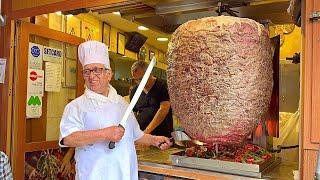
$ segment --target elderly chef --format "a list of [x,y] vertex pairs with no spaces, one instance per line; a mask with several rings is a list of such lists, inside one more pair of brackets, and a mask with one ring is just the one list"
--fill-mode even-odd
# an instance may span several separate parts
[[[76,167],[76,179],[95,180],[105,179],[116,180],[129,179],[131,180],[138,179],[137,158],[135,148],[135,142],[143,144],[156,146],[163,150],[169,148],[172,144],[167,137],[144,134],[141,130],[133,114],[130,115],[124,129],[117,126],[123,116],[128,104],[109,83],[112,76],[107,47],[103,43],[95,41],[88,41],[81,44],[78,49],[78,53],[79,59],[83,67],[83,75],[86,87],[84,94],[66,105],[60,125],[60,137],[59,144],[63,147],[76,147],[75,153]],[[107,148],[110,141],[116,142],[116,147],[112,149]]]

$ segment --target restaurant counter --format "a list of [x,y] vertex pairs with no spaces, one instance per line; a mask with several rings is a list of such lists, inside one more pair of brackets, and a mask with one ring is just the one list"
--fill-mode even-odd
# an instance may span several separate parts
[[[169,155],[181,151],[181,149],[173,148],[164,151],[160,151],[159,149],[151,147],[138,147],[137,152],[139,168],[139,179],[148,180],[160,179],[158,180],[167,179],[194,179],[213,180],[217,179],[226,180],[255,180],[260,178],[253,178],[222,173],[215,172],[190,168],[180,167],[172,165]],[[272,170],[264,175],[262,179],[277,179],[281,180],[292,179],[292,171],[298,168],[297,163],[289,163],[283,162]]]

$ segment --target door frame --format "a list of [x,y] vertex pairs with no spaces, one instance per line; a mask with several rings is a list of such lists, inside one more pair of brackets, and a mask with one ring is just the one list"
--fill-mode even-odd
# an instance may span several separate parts
[[11,130],[11,123],[12,103],[13,95],[12,90],[13,74],[12,69],[13,71],[13,54],[14,38],[13,40],[14,34],[14,29],[13,22],[11,16],[12,10],[11,5],[12,5],[11,1],[1,1],[1,14],[7,16],[6,26],[0,27],[0,57],[6,58],[6,62],[5,75],[4,84],[0,83],[0,108],[1,106],[0,115],[0,150],[4,151],[9,157],[11,156],[10,151],[11,133],[10,128]]
[[309,19],[314,11],[320,11],[320,0],[307,0],[302,2],[302,13],[301,11],[302,19],[302,56],[301,67],[302,71],[300,76],[301,78],[301,116],[300,120],[301,124],[300,131],[300,160],[299,164],[300,168],[300,179],[313,179],[314,177],[317,165],[318,152],[320,147],[320,134],[319,136],[320,120],[319,110],[320,104],[320,95],[319,91],[320,85],[320,79],[319,75],[320,65],[320,53],[319,49],[320,45],[319,39],[320,37],[320,33],[319,29],[320,25],[319,21],[313,22]]
[[[16,93],[14,99],[13,126],[13,148],[12,152],[13,162],[14,179],[24,179],[25,161],[25,153],[35,151],[49,149],[58,147],[58,141],[50,141],[36,142],[26,143],[26,112],[27,90],[27,83],[28,61],[28,48],[30,35],[36,35],[41,37],[59,41],[71,44],[76,46],[85,41],[84,39],[62,32],[50,29],[49,28],[21,21],[17,21],[16,26],[17,33],[16,37],[17,41],[16,52],[15,66],[15,70],[14,77],[15,75],[14,86]],[[83,92],[84,88],[83,84],[84,84],[81,72],[82,67],[78,60],[77,63],[77,84],[76,95],[79,96]]]

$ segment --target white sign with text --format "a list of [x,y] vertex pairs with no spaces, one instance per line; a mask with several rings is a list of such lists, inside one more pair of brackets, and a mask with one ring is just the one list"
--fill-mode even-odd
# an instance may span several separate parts
[[41,98],[44,94],[44,72],[43,70],[29,69],[28,70],[27,89],[27,93],[30,95],[41,96]]
[[43,49],[43,61],[46,61],[56,63],[62,63],[63,59],[63,50],[61,49],[54,48],[46,46],[44,46]]
[[2,58],[0,58],[0,83],[4,83],[5,77],[6,62],[6,59]]
[[31,69],[37,69],[42,70],[42,58],[43,46],[38,44],[33,43],[29,43],[28,58],[28,68]]
[[61,81],[62,65],[57,63],[46,62],[45,65],[45,91],[54,92],[60,92],[61,86]]
[[27,99],[26,112],[26,117],[29,118],[39,118],[42,114],[42,96],[32,95],[27,95]]

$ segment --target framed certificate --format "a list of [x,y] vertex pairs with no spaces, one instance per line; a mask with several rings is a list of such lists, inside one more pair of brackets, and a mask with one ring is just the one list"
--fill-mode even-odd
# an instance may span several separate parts
[[121,55],[125,55],[125,35],[119,32],[118,31],[117,38],[117,53]]
[[77,18],[73,16],[69,17],[70,16],[66,16],[66,33],[79,37],[81,37],[81,20],[80,20]]
[[108,47],[109,49],[110,45],[110,36],[111,26],[108,24],[104,22],[103,23],[103,28],[102,33],[103,31],[102,36],[102,42],[106,44]]
[[92,22],[89,22],[82,20],[81,27],[81,37],[85,39],[86,41],[91,40],[101,41],[101,39],[99,39],[101,34],[99,26],[95,25],[97,24],[92,24]]
[[155,56],[155,52],[154,52],[150,50],[149,51],[149,60],[151,61],[154,56]]

